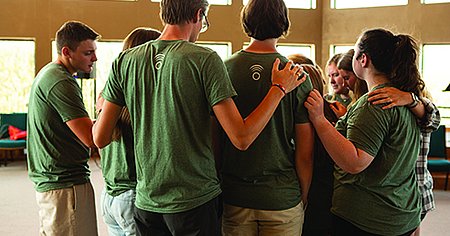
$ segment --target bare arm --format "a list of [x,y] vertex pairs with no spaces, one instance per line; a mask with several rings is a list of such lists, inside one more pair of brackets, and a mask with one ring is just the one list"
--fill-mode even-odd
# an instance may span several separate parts
[[95,147],[93,140],[92,131],[93,122],[92,121],[89,117],[84,117],[80,118],[77,118],[66,122],[66,123],[71,130],[83,143],[84,144],[89,147]]
[[296,142],[295,143],[295,166],[301,189],[302,193],[302,200],[304,205],[306,206],[313,173],[313,160],[314,138],[314,129],[311,123],[304,124],[297,124],[295,127]]
[[97,147],[102,148],[106,146],[111,142],[112,138],[112,134],[120,115],[122,107],[120,106],[105,100],[102,107],[101,111],[92,129],[92,133],[94,142]]
[[348,140],[343,136],[328,122],[323,113],[323,100],[319,92],[314,89],[310,94],[304,106],[308,109],[310,119],[319,137],[325,148],[337,165],[345,171],[352,174],[356,174],[367,168],[373,160],[375,158],[362,150],[357,148]]
[[[272,80],[273,84],[279,84],[282,88],[276,86],[272,86],[264,99],[252,113],[247,118],[243,119],[238,110],[234,102],[231,98],[225,99],[213,106],[213,110],[219,122],[235,147],[241,150],[246,150],[257,137],[266,125],[276,109],[279,103],[286,93],[290,92],[306,80],[306,76],[299,80],[297,79],[302,70],[298,65],[292,67],[292,61],[288,62],[283,70],[277,70],[280,62],[279,59],[276,59],[273,66],[272,73]],[[282,87],[283,88],[287,91],[283,92]]]

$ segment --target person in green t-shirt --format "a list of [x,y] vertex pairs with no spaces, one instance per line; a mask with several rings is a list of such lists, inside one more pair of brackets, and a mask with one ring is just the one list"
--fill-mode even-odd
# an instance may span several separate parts
[[[411,235],[420,224],[421,199],[416,178],[415,167],[419,149],[420,132],[413,114],[407,107],[394,107],[390,109],[384,110],[382,105],[372,105],[368,100],[368,94],[361,97],[336,124],[336,129],[326,120],[323,114],[323,104],[319,91],[312,91],[305,105],[309,111],[309,117],[327,151],[337,165],[331,212],[333,213],[333,235]],[[364,32],[359,38],[355,45],[355,53],[353,59],[353,69],[356,75],[366,82],[370,91],[380,88],[394,87],[420,96],[424,85],[416,63],[417,45],[412,37],[407,35],[395,35],[386,29],[373,29]]]
[[[136,169],[134,151],[134,145],[129,110],[125,107],[123,107],[118,121],[113,134],[113,141],[107,146],[100,150],[101,154],[101,160],[102,172],[105,182],[105,188],[102,193],[101,202],[102,213],[104,221],[108,227],[108,231],[110,235],[136,235],[135,222],[133,216],[133,211],[135,199],[136,177]],[[145,43],[149,41],[157,39],[161,33],[155,29],[139,27],[133,30],[124,40],[123,51]],[[99,114],[104,100],[100,95],[97,101],[97,114]]]
[[194,44],[200,33],[205,31],[209,25],[207,18],[208,2],[204,0],[162,0],[160,15],[165,27],[159,39],[122,52],[114,62],[110,75],[102,94],[105,101],[93,130],[95,144],[101,149],[111,142],[112,129],[116,124],[122,107],[126,106],[129,110],[133,132],[137,177],[135,212],[136,230],[138,235],[187,235],[195,232],[200,235],[219,235],[219,197],[221,190],[217,176],[212,148],[211,126],[211,116],[215,115],[235,146],[243,150],[247,149],[266,125],[282,99],[305,80],[296,80],[302,71],[300,67],[288,61],[284,69],[279,70],[280,59],[275,60],[272,71],[272,86],[264,99],[255,111],[245,119],[242,118],[231,97],[236,95],[222,60],[214,51]]
[[[308,119],[308,113],[303,104],[313,87],[309,78],[305,82],[283,98],[274,114],[267,125],[254,142],[246,151],[242,151],[233,146],[229,138],[223,139],[221,154],[223,159],[221,173],[224,205],[223,222],[223,235],[227,236],[236,235],[301,235],[304,215],[304,207],[307,203],[307,198],[312,176],[314,130]],[[287,35],[289,28],[288,10],[283,0],[251,0],[242,8],[241,19],[245,33],[251,38],[249,46],[233,54],[225,63],[229,76],[238,95],[234,99],[237,107],[243,116],[249,115],[260,103],[271,86],[271,67],[276,58],[281,58],[282,63],[286,63],[288,59],[279,54],[276,47],[279,38]]]
[[328,60],[326,68],[326,72],[329,79],[329,85],[331,86],[333,93],[329,94],[325,94],[324,97],[328,102],[333,103],[338,103],[343,106],[347,107],[350,103],[352,101],[351,94],[349,94],[349,90],[343,78],[340,74],[337,66],[342,54],[336,54]]
[[27,138],[29,176],[35,185],[37,201],[39,209],[41,235],[97,235],[97,228],[94,195],[93,189],[89,179],[90,172],[88,166],[89,148],[94,146],[91,129],[93,124],[87,113],[83,103],[82,92],[74,76],[78,72],[90,73],[97,58],[95,53],[96,49],[95,40],[99,39],[99,34],[83,23],[75,21],[69,21],[62,25],[56,34],[56,47],[58,55],[56,61],[48,64],[42,68],[34,80],[30,94],[27,125],[28,129],[28,140]]

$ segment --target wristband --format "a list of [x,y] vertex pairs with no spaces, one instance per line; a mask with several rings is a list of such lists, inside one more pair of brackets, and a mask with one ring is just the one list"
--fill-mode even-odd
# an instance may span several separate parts
[[276,83],[275,83],[271,85],[277,87],[285,94],[283,95],[286,95],[286,91],[285,87],[280,84]]
[[412,103],[407,105],[408,108],[413,108],[417,106],[419,102],[419,98],[413,93],[411,93],[411,94],[413,101]]

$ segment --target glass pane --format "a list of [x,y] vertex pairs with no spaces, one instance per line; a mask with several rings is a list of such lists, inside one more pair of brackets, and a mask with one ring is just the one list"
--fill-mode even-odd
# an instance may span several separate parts
[[357,0],[332,0],[330,1],[331,5],[331,8],[339,9],[352,8],[363,8],[372,7],[391,6],[406,5],[408,4],[408,0],[363,0],[365,1]]
[[440,111],[441,117],[441,124],[448,126],[450,126],[450,91],[444,91],[450,83],[450,70],[448,70],[448,64],[447,55],[450,55],[450,43],[445,45],[424,45],[422,51],[422,74],[427,88],[433,99],[433,101],[438,107]]
[[[212,5],[231,5],[231,0],[208,0],[208,3]],[[153,2],[159,2],[162,0],[150,0]]]
[[345,53],[349,51],[349,50],[354,48],[354,45],[331,45],[330,50],[330,57],[338,53]]
[[231,56],[231,43],[220,43],[202,42],[196,42],[196,44],[209,48],[215,51],[220,56],[222,60],[224,60]]
[[29,94],[35,75],[35,41],[0,40],[0,76],[2,84],[0,87],[0,113],[27,112],[29,98]]
[[292,54],[301,54],[309,58],[314,61],[315,61],[315,54],[314,45],[304,45],[284,44],[278,44],[277,49],[280,54],[287,57],[288,56]]
[[[78,79],[79,84],[82,89],[85,106],[91,118],[94,118],[95,114],[95,106],[96,98],[103,88],[108,78],[112,63],[116,58],[122,50],[123,44],[121,41],[117,42],[110,42],[100,41],[96,43],[97,47],[96,54],[98,60],[94,65],[93,73],[92,71],[90,75],[94,78],[88,79]],[[57,58],[56,47],[55,41],[52,41],[52,55],[53,61]]]
[[442,3],[450,3],[450,0],[422,0],[420,1],[424,4]]
[[[310,9],[315,9],[316,7],[316,0],[284,0],[287,7],[289,8],[293,8]],[[246,5],[248,2],[248,0],[243,0],[243,5]]]
[[[286,57],[293,54],[301,54],[309,58],[314,61],[315,61],[315,49],[314,45],[302,44],[285,44],[281,43],[277,45],[277,51],[282,55]],[[245,42],[243,48],[247,47],[250,44],[247,42],[246,44]]]

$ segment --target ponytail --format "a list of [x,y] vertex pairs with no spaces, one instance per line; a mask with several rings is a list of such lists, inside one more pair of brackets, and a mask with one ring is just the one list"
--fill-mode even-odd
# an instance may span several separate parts
[[411,36],[400,34],[401,35],[394,36],[396,40],[396,46],[394,52],[392,61],[393,65],[391,76],[391,82],[402,91],[412,92],[419,96],[422,96],[422,92],[424,88],[425,84],[421,78],[416,62],[417,62],[417,57],[418,47],[416,42]]
[[384,29],[373,29],[363,33],[360,39],[358,46],[360,53],[357,57],[360,57],[361,53],[367,54],[370,58],[374,67],[379,73],[384,74],[395,87],[403,91],[412,92],[421,97],[424,87],[424,83],[420,76],[420,75],[417,65],[418,46],[414,39],[408,35],[395,35],[389,31]]

